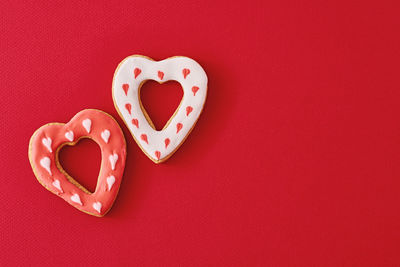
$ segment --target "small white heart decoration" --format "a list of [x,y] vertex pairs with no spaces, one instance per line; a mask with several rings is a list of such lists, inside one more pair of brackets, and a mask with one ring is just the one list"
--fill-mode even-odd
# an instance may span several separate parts
[[118,159],[118,156],[115,152],[114,154],[109,156],[109,160],[111,165],[111,169],[114,170],[115,168],[116,163]]
[[40,160],[40,164],[51,176],[52,174],[50,167],[51,161],[49,157],[44,157]]
[[108,190],[109,191],[110,191],[112,187],[115,182],[115,178],[112,174],[111,176],[107,177],[106,182],[107,180]]
[[81,205],[82,205],[81,199],[80,199],[79,195],[75,193],[75,194],[72,195],[70,199],[72,200],[70,201],[72,201]]
[[93,202],[93,207],[99,214],[101,212],[102,204],[100,202],[96,202],[94,204]]
[[73,131],[69,131],[65,133],[65,137],[70,141],[72,142],[74,139],[74,135]]
[[84,127],[88,134],[89,132],[90,134],[92,122],[90,119],[84,119],[82,122],[83,127]]
[[[177,149],[181,145],[196,123],[202,111],[206,99],[207,91],[207,75],[201,66],[195,61],[189,58],[180,56],[168,58],[161,61],[155,61],[150,58],[138,55],[134,55],[126,58],[120,63],[115,72],[113,82],[113,97],[114,103],[118,112],[123,119],[135,140],[142,150],[150,159],[156,163],[162,162],[169,158]],[[171,80],[179,82],[183,89],[184,93],[180,104],[176,111],[162,131],[157,131],[152,124],[151,120],[143,110],[140,99],[140,87],[146,80],[154,80],[161,83]]]
[[49,137],[45,138],[43,138],[42,141],[43,145],[47,148],[50,153],[52,153],[52,147],[51,149],[52,139]]
[[110,131],[106,129],[106,131],[105,129],[102,133],[101,131],[101,135],[102,139],[106,142],[104,143],[108,143],[108,141],[110,137]]
[[63,192],[62,188],[61,187],[60,181],[56,179],[56,180],[53,181],[52,185],[56,188],[62,192]]

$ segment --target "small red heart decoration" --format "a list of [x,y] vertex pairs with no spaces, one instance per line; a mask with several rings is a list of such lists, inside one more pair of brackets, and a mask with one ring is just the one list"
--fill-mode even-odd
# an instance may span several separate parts
[[132,108],[131,104],[128,103],[126,104],[125,105],[126,110],[130,113],[128,114],[131,114],[131,108]]
[[176,133],[180,133],[178,132],[182,129],[183,125],[182,123],[179,123],[176,125],[177,131]]
[[137,68],[135,68],[134,71],[134,78],[136,79],[140,74],[142,72],[141,69]]
[[129,84],[123,84],[122,87],[125,93],[125,95],[127,95],[129,88]]
[[187,106],[186,109],[186,116],[188,116],[193,110],[194,109],[190,106]]
[[158,71],[158,76],[160,79],[161,81],[163,79],[164,75],[164,73],[160,71]]
[[170,139],[168,138],[166,138],[164,142],[165,142],[165,148],[167,148],[170,143]]
[[199,90],[199,87],[195,86],[193,86],[192,89],[193,95],[195,96],[197,91]]
[[187,76],[188,75],[190,74],[190,70],[186,68],[185,67],[182,71],[182,72],[185,80]]
[[132,124],[136,126],[138,129],[139,127],[139,123],[137,119],[132,119]]
[[148,139],[146,134],[143,134],[140,136],[141,140],[142,140],[148,144]]

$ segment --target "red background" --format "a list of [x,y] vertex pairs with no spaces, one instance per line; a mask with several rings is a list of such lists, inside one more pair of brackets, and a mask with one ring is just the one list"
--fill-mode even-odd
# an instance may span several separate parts
[[[400,206],[399,195],[400,157],[399,6],[393,1],[218,1],[180,1],[168,4],[164,1],[97,1],[93,3],[46,4],[39,1],[1,1],[0,6],[1,113],[0,160],[1,179],[0,190],[0,266],[30,265],[71,266],[77,265],[194,266],[371,266],[400,265]],[[49,122],[67,122],[75,113],[86,108],[97,108],[112,114],[120,124],[127,138],[128,158],[120,192],[110,213],[105,218],[96,218],[80,212],[43,188],[35,179],[27,157],[29,137],[38,127]],[[133,54],[143,54],[159,60],[176,55],[190,56],[202,65],[209,77],[209,93],[204,112],[189,138],[166,163],[157,166],[143,154],[118,116],[112,102],[111,85],[114,70],[122,59]],[[90,141],[84,141],[76,147],[63,150],[61,155],[63,166],[79,181],[93,189],[97,176],[100,156],[98,147]],[[143,102],[160,128],[178,104],[181,93],[178,84],[160,85],[150,82],[142,92]]]

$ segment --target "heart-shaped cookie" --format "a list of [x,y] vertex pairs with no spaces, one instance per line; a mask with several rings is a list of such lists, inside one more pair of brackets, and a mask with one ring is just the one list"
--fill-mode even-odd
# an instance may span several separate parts
[[[113,97],[116,108],[137,143],[142,150],[150,159],[156,163],[162,162],[169,158],[178,148],[184,141],[193,128],[201,113],[204,105],[207,93],[207,77],[205,72],[201,66],[195,61],[189,58],[180,56],[168,58],[161,61],[155,61],[147,57],[138,55],[134,55],[124,59],[117,68],[114,75],[113,84]],[[157,131],[148,115],[144,109],[140,99],[140,89],[143,83],[148,80],[154,80],[161,83],[171,80],[179,82],[183,88],[184,94],[179,106],[173,115],[161,131]]]
[[[62,198],[70,204],[82,211],[89,214],[100,217],[105,215],[111,207],[118,193],[125,165],[126,151],[126,145],[123,133],[116,121],[108,114],[99,110],[89,109],[77,113],[67,124],[59,123],[49,123],[39,128],[31,137],[29,147],[29,159],[35,175],[39,182],[47,189]],[[91,193],[65,172],[59,162],[58,153],[64,145],[74,145],[82,138],[89,138],[93,140],[100,146],[102,158],[100,171],[95,192]]]

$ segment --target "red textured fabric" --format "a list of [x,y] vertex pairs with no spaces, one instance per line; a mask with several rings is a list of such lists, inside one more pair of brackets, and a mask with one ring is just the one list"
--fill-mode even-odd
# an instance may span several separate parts
[[[399,70],[400,25],[398,1],[199,1],[148,1],[69,1],[63,4],[52,1],[0,1],[0,113],[0,174],[0,266],[318,266],[400,266],[400,203],[399,199],[400,175],[400,93]],[[127,141],[127,163],[119,194],[110,213],[104,218],[92,217],[77,210],[43,188],[34,177],[27,156],[29,138],[38,127],[49,122],[66,122],[83,108],[97,108],[112,114],[122,127]],[[176,55],[185,55],[198,61],[208,73],[209,92],[204,111],[192,133],[176,153],[165,164],[155,165],[141,152],[116,112],[111,95],[111,84],[114,71],[121,60],[132,54],[142,54],[159,60]],[[94,187],[100,159],[99,149],[90,140],[61,152],[63,166],[89,189]],[[179,102],[180,93],[178,84],[156,85],[150,82],[142,95],[150,114],[160,129]]]

